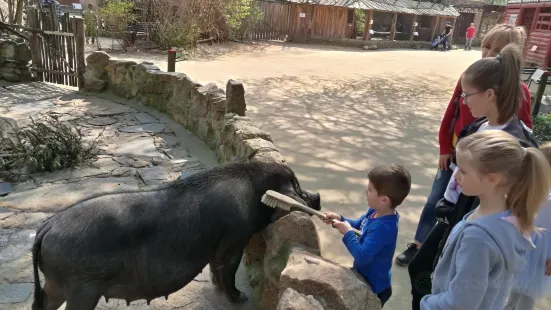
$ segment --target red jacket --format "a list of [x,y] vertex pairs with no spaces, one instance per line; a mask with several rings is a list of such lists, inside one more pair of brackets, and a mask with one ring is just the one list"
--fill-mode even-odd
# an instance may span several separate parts
[[[477,118],[473,117],[468,107],[463,104],[463,99],[459,97],[459,112],[453,128],[453,133],[450,133],[450,129],[455,111],[455,99],[462,94],[461,79],[458,80],[453,96],[450,101],[444,115],[439,132],[439,137],[440,155],[452,154],[458,136],[461,130],[467,125],[473,122]],[[521,84],[525,94],[525,97],[518,112],[518,116],[524,123],[527,127],[532,128],[531,109],[531,95],[528,87],[523,81]]]

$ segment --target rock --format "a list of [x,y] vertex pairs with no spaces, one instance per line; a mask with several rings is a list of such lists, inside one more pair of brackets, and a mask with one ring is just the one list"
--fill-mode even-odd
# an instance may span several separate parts
[[261,138],[252,138],[254,139],[244,140],[243,143],[239,146],[238,155],[251,160],[253,156],[260,152],[279,151],[276,147],[272,142],[265,140]]
[[0,265],[17,260],[27,254],[28,254],[32,247],[35,238],[36,232],[34,229],[8,229],[0,228]]
[[139,160],[131,158],[124,156],[117,156],[112,159],[119,163],[123,166],[129,167],[140,168],[147,167],[151,164],[148,162],[143,160]]
[[153,137],[139,137],[128,141],[119,143],[113,146],[112,154],[120,156],[127,155],[131,157],[149,158],[160,157],[162,158],[165,157],[155,146]]
[[90,70],[86,69],[83,76],[84,78],[84,85],[82,89],[82,91],[93,92],[101,92],[105,89],[107,85],[107,81],[106,80],[102,78],[103,74],[104,73],[98,73],[98,72],[94,70]]
[[377,296],[373,293],[368,284],[355,273],[352,269],[343,267],[306,251],[297,248],[293,248],[289,256],[286,268],[282,271],[280,279],[280,291],[284,291],[288,288],[292,288],[299,293],[306,295],[312,295],[329,309],[342,310],[363,310],[367,309],[371,310],[380,309],[380,301]]
[[245,116],[246,107],[245,98],[245,93],[244,88],[242,83],[230,79],[227,83],[226,88],[226,113],[234,113],[240,116]]
[[117,120],[111,117],[98,117],[94,118],[91,118],[87,120],[87,123],[94,126],[102,126],[111,125],[117,122]]
[[4,80],[11,82],[19,82],[20,80],[20,76],[14,73],[3,73],[2,76]]
[[274,256],[285,244],[295,244],[307,247],[314,253],[321,255],[319,236],[317,232],[316,227],[309,215],[300,211],[295,211],[279,219],[265,229],[262,234],[266,243],[266,251]]
[[134,115],[138,121],[142,124],[153,123],[158,123],[159,121],[159,120],[147,113],[143,112],[142,113],[138,113]]
[[7,59],[15,59],[15,44],[12,43],[14,42],[9,41],[5,41],[4,40],[3,45],[1,41],[0,44],[0,56]]
[[30,283],[16,283],[14,284],[0,284],[0,304],[15,303],[23,302],[30,296],[35,284]]
[[34,213],[24,212],[18,213],[13,213],[9,216],[3,219],[0,219],[0,227],[5,228],[35,229],[39,227],[43,221],[52,216],[52,213],[46,213],[38,212]]
[[307,296],[300,294],[291,288],[287,288],[283,293],[279,302],[276,310],[326,310],[312,295]]
[[110,55],[103,51],[95,51],[86,57],[86,66],[98,72],[102,72],[106,69],[104,68],[109,65],[110,57]]
[[272,162],[285,163],[286,161],[285,157],[278,151],[274,151],[272,150],[268,151],[260,150],[261,151],[255,153],[253,157],[249,160],[253,161],[268,162]]
[[11,136],[13,136],[15,130],[19,128],[16,121],[14,119],[6,117],[1,117],[0,115],[0,138],[7,138]]
[[171,173],[169,170],[162,166],[154,166],[154,167],[138,169],[138,173],[146,185],[149,185],[153,183],[160,183],[174,180],[178,178],[179,173]]
[[266,132],[256,127],[256,124],[254,123],[247,117],[236,116],[235,114],[227,114],[225,121],[224,129],[221,136],[221,144],[228,143],[232,145],[236,145],[240,142],[246,140],[256,138],[261,138],[268,141],[273,142],[271,136]]
[[132,91],[133,79],[133,69],[137,64],[133,61],[124,61],[110,60],[108,65],[105,68],[108,78],[108,87],[117,95],[127,99],[131,98],[135,95]]
[[23,62],[29,62],[32,58],[29,46],[25,43],[20,43],[16,44],[15,49],[16,54],[15,56],[16,60]]
[[368,44],[370,45],[366,45],[362,48],[365,50],[377,50],[378,48],[377,46],[373,44]]
[[161,123],[149,123],[147,124],[143,124],[139,125],[129,126],[119,128],[119,131],[133,133],[140,133],[144,132],[153,133],[158,133],[163,132],[166,127],[166,125]]

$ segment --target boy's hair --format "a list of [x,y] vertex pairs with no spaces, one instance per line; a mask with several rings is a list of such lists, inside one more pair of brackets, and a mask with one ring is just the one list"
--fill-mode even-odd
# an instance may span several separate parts
[[521,84],[520,76],[522,63],[522,52],[520,46],[515,43],[511,43],[502,48],[501,53],[494,57],[482,58],[471,65],[464,73],[464,78],[469,85],[475,88],[479,91],[485,91],[489,89],[493,89],[496,95],[496,104],[499,115],[498,122],[505,123],[516,114],[520,107],[524,94]]
[[534,219],[541,205],[547,198],[551,182],[551,167],[541,151],[533,147],[523,148],[518,140],[510,134],[500,130],[485,130],[465,137],[459,141],[456,148],[457,156],[464,156],[477,172],[483,175],[493,173],[503,174],[506,183],[500,185],[507,189],[506,201],[507,209],[511,211],[511,214],[517,217],[520,231],[526,233],[534,230]]
[[409,171],[403,166],[396,164],[392,164],[390,165],[381,165],[373,168],[368,174],[368,179],[376,190],[379,196],[386,196],[390,199],[392,208],[399,206],[408,195],[411,187],[411,177]]
[[516,26],[507,24],[498,24],[488,31],[483,38],[481,44],[482,47],[489,46],[496,46],[500,47],[500,50],[510,43],[515,43],[520,46],[524,46],[524,42],[527,36],[524,27],[520,26]]

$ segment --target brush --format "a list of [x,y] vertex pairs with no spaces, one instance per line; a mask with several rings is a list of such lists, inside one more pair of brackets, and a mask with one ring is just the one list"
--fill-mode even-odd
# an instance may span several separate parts
[[[286,195],[277,192],[272,190],[268,190],[261,198],[261,202],[270,207],[275,208],[279,208],[283,210],[290,211],[293,207],[310,214],[318,216],[321,219],[325,218],[325,214],[313,209],[306,206],[300,203],[294,199]],[[358,236],[361,236],[362,233],[358,230],[352,227],[353,232]],[[337,222],[334,219],[333,222]]]

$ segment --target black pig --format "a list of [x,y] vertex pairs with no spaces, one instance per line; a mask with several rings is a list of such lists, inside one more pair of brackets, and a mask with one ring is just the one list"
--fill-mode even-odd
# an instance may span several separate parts
[[[269,189],[290,196],[316,210],[320,210],[320,196],[302,190],[292,170],[285,165],[274,163],[229,163],[188,177],[152,191],[118,193],[97,196],[77,203],[51,217],[38,229],[32,250],[35,285],[34,310],[56,310],[66,301],[66,310],[93,310],[101,297],[124,299],[128,302],[140,299],[150,300],[173,293],[184,287],[201,272],[206,265],[210,264],[213,283],[222,290],[233,303],[246,302],[247,296],[235,287],[235,277],[244,249],[252,235],[287,213],[279,209],[273,209],[261,203],[261,197]],[[44,289],[40,287],[38,268],[42,271],[45,277]]]

